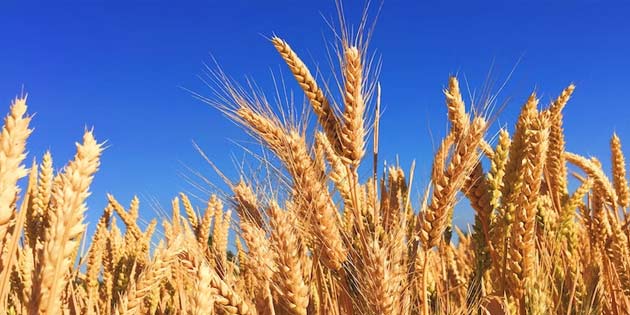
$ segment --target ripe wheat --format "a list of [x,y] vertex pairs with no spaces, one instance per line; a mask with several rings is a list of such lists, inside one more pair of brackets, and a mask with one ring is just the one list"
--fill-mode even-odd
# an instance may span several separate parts
[[[449,78],[445,91],[445,114],[450,127],[435,154],[423,202],[414,202],[413,168],[407,173],[398,165],[385,166],[379,175],[378,147],[380,87],[368,71],[367,45],[359,37],[350,41],[345,31],[339,42],[340,96],[326,90],[286,41],[276,36],[270,40],[295,78],[318,120],[314,129],[305,119],[289,119],[274,110],[262,94],[242,88],[219,73],[218,96],[207,100],[253,135],[274,158],[261,159],[273,185],[258,185],[257,178],[242,177],[223,198],[213,194],[201,208],[183,192],[173,199],[171,218],[162,218],[162,230],[154,236],[158,220],[153,220],[143,229],[139,223],[140,199],[134,197],[127,208],[108,194],[108,202],[84,251],[79,248],[85,233],[86,198],[104,146],[87,130],[73,160],[57,172],[49,152],[29,169],[24,165],[30,121],[25,97],[13,100],[0,135],[0,314],[241,314],[246,315],[367,314],[627,314],[630,309],[630,190],[621,139],[614,134],[610,143],[612,167],[609,177],[597,159],[566,152],[562,111],[576,88],[571,84],[548,106],[540,106],[535,94],[526,99],[513,131],[500,129],[495,147],[488,143],[490,120],[474,108],[467,108],[456,77]],[[476,217],[469,230],[452,225],[453,213],[456,202],[469,202]],[[374,132],[372,173],[362,172],[370,132]],[[28,175],[26,187],[18,187],[18,180]],[[231,232],[235,237],[236,253],[229,242]],[[372,87],[376,87],[376,98],[372,98]]]

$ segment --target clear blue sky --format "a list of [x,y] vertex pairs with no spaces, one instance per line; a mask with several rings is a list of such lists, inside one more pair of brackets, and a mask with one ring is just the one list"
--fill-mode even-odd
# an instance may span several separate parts
[[[197,141],[213,161],[235,180],[238,176],[232,159],[242,159],[243,151],[235,144],[250,141],[246,135],[214,109],[192,98],[181,86],[208,95],[212,94],[196,76],[203,74],[203,64],[214,56],[229,75],[241,79],[247,74],[268,87],[271,71],[287,73],[280,58],[265,37],[276,33],[288,41],[309,65],[319,64],[327,70],[325,44],[333,38],[321,15],[335,17],[334,1],[230,1],[52,1],[45,4],[26,1],[1,1],[0,10],[0,97],[6,113],[10,99],[23,89],[29,93],[30,111],[37,113],[33,123],[35,130],[29,142],[29,157],[40,157],[47,148],[52,150],[57,168],[70,159],[85,127],[94,126],[97,137],[110,145],[103,155],[101,171],[97,174],[89,201],[88,221],[93,225],[105,204],[105,192],[111,192],[126,204],[134,193],[142,196],[142,217],[149,218],[156,216],[149,200],[153,198],[165,205],[178,191],[195,191],[180,174],[188,174],[185,164],[220,182],[192,146],[192,140]],[[405,169],[416,158],[418,186],[426,184],[435,140],[445,131],[446,115],[441,92],[450,73],[466,77],[471,88],[481,88],[492,65],[494,79],[502,82],[520,58],[520,64],[498,99],[510,101],[497,124],[512,123],[524,99],[533,90],[537,90],[543,103],[547,103],[572,81],[578,88],[565,112],[568,150],[600,156],[607,167],[609,138],[615,130],[626,143],[626,152],[630,152],[629,84],[630,62],[630,4],[626,1],[575,1],[563,3],[555,1],[477,1],[388,1],[384,3],[371,46],[384,60],[381,78],[385,111],[382,121],[381,152],[391,162],[398,154]],[[350,21],[358,20],[362,5],[346,3],[346,12]],[[471,215],[464,212],[456,214],[460,222]]]

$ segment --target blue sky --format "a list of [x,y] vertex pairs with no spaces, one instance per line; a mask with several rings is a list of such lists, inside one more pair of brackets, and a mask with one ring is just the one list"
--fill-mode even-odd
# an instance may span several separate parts
[[[124,204],[135,194],[142,196],[142,217],[155,217],[152,198],[165,205],[180,191],[195,191],[181,174],[190,174],[186,167],[194,168],[214,181],[221,182],[191,145],[194,139],[230,178],[239,178],[233,161],[245,156],[238,144],[248,143],[249,137],[214,109],[193,98],[183,87],[210,96],[211,92],[198,78],[213,55],[226,73],[238,80],[250,75],[263,86],[271,86],[271,72],[287,75],[285,67],[266,37],[276,34],[287,40],[310,66],[319,65],[326,77],[328,70],[326,47],[333,35],[322,17],[335,17],[334,1],[233,1],[56,1],[45,4],[26,1],[2,1],[0,7],[0,100],[6,104],[23,89],[29,93],[30,111],[37,114],[32,124],[36,127],[29,144],[29,157],[40,157],[46,149],[52,150],[57,168],[70,159],[85,127],[94,126],[97,139],[107,140],[109,147],[103,154],[101,171],[96,176],[89,202],[88,221],[95,222],[105,203],[105,192],[113,193]],[[481,90],[491,69],[491,77],[500,84],[519,61],[518,67],[497,99],[508,102],[496,125],[512,124],[520,106],[529,93],[535,89],[545,105],[572,81],[578,87],[565,112],[568,150],[598,157],[608,166],[608,141],[615,130],[627,144],[625,152],[630,152],[629,80],[630,24],[627,20],[630,6],[627,2],[593,1],[554,2],[550,1],[461,2],[455,1],[388,1],[384,3],[370,48],[382,57],[382,104],[386,108],[381,123],[381,157],[393,162],[398,154],[402,166],[408,168],[414,158],[417,162],[416,175],[420,188],[427,183],[433,149],[446,127],[446,113],[441,92],[450,74],[456,74],[473,89]],[[346,1],[347,20],[358,22],[363,2]],[[465,221],[469,213],[457,213],[458,220]]]

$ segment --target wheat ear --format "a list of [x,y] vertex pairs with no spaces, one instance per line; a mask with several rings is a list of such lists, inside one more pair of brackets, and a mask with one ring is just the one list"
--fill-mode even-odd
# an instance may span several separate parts
[[341,158],[334,150],[328,139],[323,133],[319,132],[316,135],[316,145],[324,151],[326,159],[331,169],[328,175],[331,180],[339,192],[344,201],[344,210],[349,214],[357,210],[351,190],[348,169]]
[[212,243],[213,255],[215,259],[216,268],[220,273],[220,275],[223,275],[227,267],[227,258],[228,236],[231,219],[232,210],[228,210],[223,213],[217,213],[215,217],[212,236]]
[[217,214],[221,214],[223,210],[222,202],[218,199],[216,195],[212,195],[208,201],[202,218],[201,219],[199,226],[196,232],[196,237],[200,247],[206,251],[208,250],[208,245],[210,234],[210,230],[212,222]]
[[329,140],[337,152],[341,152],[341,146],[338,134],[340,126],[339,118],[335,115],[334,111],[321,88],[317,84],[307,67],[304,63],[284,40],[274,36],[272,43],[285,61],[299,84],[303,90],[310,102],[314,111],[318,117],[318,121]]
[[117,201],[113,195],[107,193],[108,202],[124,223],[129,234],[131,234],[137,241],[142,237],[142,233],[139,227],[136,222],[136,220],[130,212],[126,211],[124,207]]
[[0,133],[0,248],[3,247],[4,238],[7,232],[9,226],[9,222],[14,213],[13,203],[19,190],[16,185],[18,180],[27,175],[27,171],[25,167],[22,163],[26,156],[25,149],[26,141],[31,132],[29,125],[31,117],[26,116],[27,105],[26,104],[26,97],[13,99],[9,114],[5,117],[4,124]]
[[252,189],[252,187],[243,181],[240,181],[237,185],[232,188],[234,195],[234,199],[235,207],[240,218],[254,223],[259,227],[264,227],[264,222],[260,207],[259,206],[257,198]]
[[615,210],[617,206],[617,197],[613,185],[601,168],[601,166],[591,160],[573,153],[565,152],[564,155],[567,161],[579,167],[590,177],[594,180],[594,189],[605,198],[605,201]]
[[[515,221],[515,212],[519,204],[518,198],[523,185],[526,173],[522,172],[526,165],[522,162],[526,161],[526,157],[528,141],[528,130],[539,115],[537,108],[538,100],[534,92],[529,97],[522,109],[518,119],[512,143],[510,144],[508,160],[505,166],[505,172],[501,189],[501,205],[498,210],[497,217],[492,229],[492,242],[496,244],[495,248],[500,256],[498,261],[494,261],[493,270],[499,272],[499,290],[505,290],[506,279],[509,275],[507,264],[509,260],[508,256],[511,244],[510,240],[511,230]],[[532,170],[531,165],[527,165],[529,170]]]
[[621,146],[621,142],[619,138],[615,133],[612,137],[610,145],[611,147],[611,153],[613,173],[613,182],[615,190],[617,194],[618,199],[617,199],[620,206],[625,208],[630,206],[630,190],[627,179],[626,174],[626,169],[625,158]]
[[491,200],[490,202],[493,209],[499,208],[501,198],[503,189],[503,178],[505,174],[505,170],[508,159],[509,149],[510,151],[511,140],[509,134],[506,129],[500,129],[499,134],[498,143],[494,151],[494,154],[491,160],[491,164],[490,169],[487,175],[487,180],[491,194]]
[[174,263],[174,261],[182,250],[181,239],[175,239],[168,248],[159,249],[151,263],[146,267],[135,281],[131,284],[121,304],[125,307],[121,314],[143,314],[143,305],[145,299],[153,289],[159,286],[162,279],[169,278],[169,270]]
[[205,261],[201,261],[198,265],[196,271],[193,295],[192,306],[192,314],[195,315],[214,314],[214,296],[211,284],[211,269]]
[[103,258],[106,248],[107,232],[107,224],[109,223],[113,210],[110,204],[105,209],[97,224],[87,257],[86,283],[87,291],[87,304],[85,307],[86,312],[94,312],[93,308],[94,302],[98,300],[99,275],[103,264]]
[[[524,297],[527,281],[531,278],[535,265],[535,240],[536,208],[540,194],[541,181],[548,144],[549,130],[548,121],[544,115],[539,115],[532,119],[524,138],[524,154],[519,171],[523,174],[522,185],[516,189],[514,198],[515,204],[515,223],[512,228],[511,239],[511,244],[509,248],[509,254],[510,260],[507,267],[509,273],[508,278],[511,288],[522,307],[524,307]],[[536,109],[529,108],[528,110],[535,111]]]
[[50,215],[50,226],[46,231],[46,240],[43,250],[40,278],[38,279],[41,283],[37,291],[33,291],[34,296],[31,310],[36,313],[45,314],[56,314],[60,311],[62,291],[67,282],[66,273],[74,261],[73,255],[79,244],[79,239],[84,230],[84,226],[82,222],[83,216],[86,209],[85,200],[90,194],[88,190],[94,174],[98,168],[102,145],[97,143],[91,131],[86,131],[83,137],[83,144],[77,144],[77,152],[73,160],[69,163],[60,176],[61,185],[53,191],[52,204],[52,211]]
[[30,234],[29,242],[35,253],[40,248],[41,248],[44,237],[44,226],[48,221],[48,207],[51,199],[54,174],[52,156],[48,150],[43,156],[37,183],[36,194],[32,201],[32,206],[31,217],[28,218],[29,224],[28,229],[25,231]]
[[431,202],[425,211],[421,212],[420,233],[420,239],[425,250],[433,247],[437,245],[443,232],[445,231],[453,207],[456,201],[456,194],[463,188],[470,173],[476,164],[479,157],[478,150],[479,144],[485,132],[486,124],[483,118],[478,117],[473,120],[471,125],[457,144],[450,161],[445,169],[445,159],[448,155],[449,139],[445,140],[439,152],[435,158],[436,163],[433,168],[432,181],[433,189]]
[[271,238],[274,250],[274,257],[278,270],[274,275],[274,283],[277,283],[279,296],[278,303],[287,314],[300,315],[306,315],[309,302],[309,288],[303,277],[306,266],[301,263],[305,258],[303,255],[303,245],[296,231],[295,227],[297,223],[291,212],[285,212],[279,208],[277,204],[273,203],[270,207],[270,224],[272,228]]
[[192,229],[196,230],[198,229],[199,221],[195,210],[192,205],[191,201],[185,193],[180,193],[179,195],[181,200],[184,207],[184,212],[185,212]]
[[451,124],[451,129],[458,139],[468,127],[470,118],[468,116],[465,109],[465,105],[460,91],[458,79],[453,76],[449,78],[449,88],[443,91],[446,97],[446,103],[448,111],[448,118]]
[[242,107],[237,110],[237,114],[267,145],[282,161],[294,180],[296,198],[305,203],[303,211],[311,206],[313,210],[313,216],[305,212],[300,213],[313,221],[313,233],[316,237],[316,241],[323,249],[322,258],[331,269],[339,269],[347,254],[338,225],[339,218],[328,191],[320,180],[319,176],[314,168],[314,163],[307,149],[304,137],[296,131],[286,131],[267,117],[257,113],[245,104],[241,104]]
[[267,311],[263,313],[273,313],[273,304],[271,292],[271,279],[276,267],[273,260],[273,256],[270,243],[263,230],[250,221],[241,221],[242,236],[245,241],[249,251],[247,262],[247,268],[251,270],[256,270],[254,276],[256,279],[256,287],[254,288],[254,296],[257,309]]
[[364,116],[366,107],[364,94],[363,81],[363,61],[360,51],[355,47],[347,47],[344,52],[345,59],[344,72],[344,101],[345,107],[343,115],[344,123],[340,130],[341,141],[343,147],[342,156],[355,168],[358,166],[365,153],[365,143]]
[[563,154],[565,149],[564,131],[562,126],[563,120],[562,111],[576,87],[572,84],[563,90],[560,96],[555,100],[547,111],[549,115],[551,126],[550,131],[548,152],[545,167],[549,174],[548,177],[551,182],[549,186],[554,198],[558,198],[560,202],[563,202],[567,195],[567,171],[565,159]]

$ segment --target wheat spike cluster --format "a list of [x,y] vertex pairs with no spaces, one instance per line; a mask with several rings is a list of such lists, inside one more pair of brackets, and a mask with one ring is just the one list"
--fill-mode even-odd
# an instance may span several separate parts
[[[610,138],[610,169],[604,169],[597,158],[566,151],[563,112],[576,88],[571,84],[547,105],[534,93],[524,100],[516,124],[491,135],[492,120],[487,110],[466,104],[457,77],[450,77],[444,90],[448,130],[434,153],[429,179],[413,180],[414,169],[378,160],[381,89],[376,76],[379,65],[366,49],[369,37],[344,30],[337,38],[337,91],[332,91],[317,69],[309,68],[284,38],[272,37],[270,42],[303,91],[306,111],[282,112],[253,85],[238,85],[221,71],[211,71],[215,95],[204,99],[259,141],[265,154],[251,160],[262,164],[264,180],[244,172],[240,179],[226,179],[230,191],[213,193],[205,202],[181,192],[171,202],[172,213],[140,225],[140,198],[123,205],[113,195],[101,196],[108,201],[91,235],[86,235],[86,201],[105,146],[90,129],[85,131],[73,159],[62,167],[48,153],[36,158],[27,156],[26,142],[32,130],[26,96],[12,100],[0,134],[0,314],[189,314],[292,315],[569,314],[630,314],[630,190],[621,138],[615,134]],[[469,203],[475,221],[466,227],[452,224],[456,203]]]

